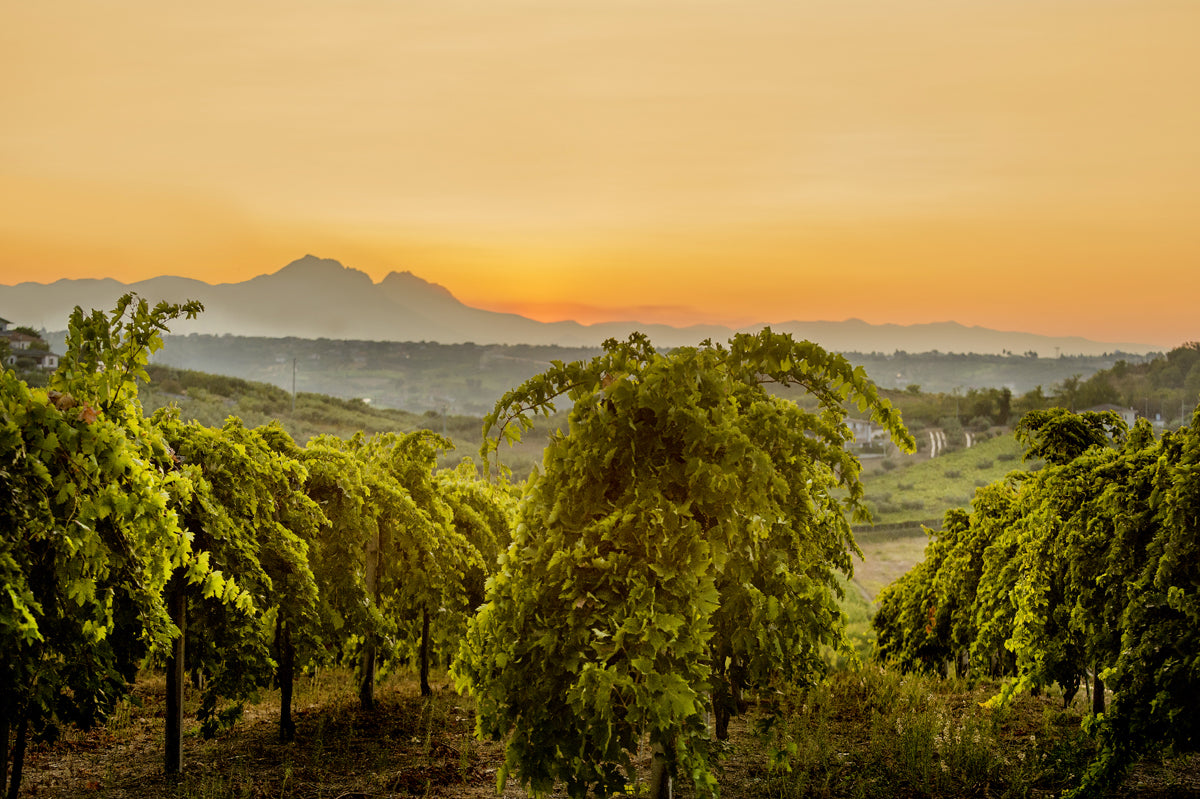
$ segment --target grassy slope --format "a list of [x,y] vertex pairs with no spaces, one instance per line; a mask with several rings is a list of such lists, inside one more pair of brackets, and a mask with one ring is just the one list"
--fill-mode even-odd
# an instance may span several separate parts
[[976,488],[1000,479],[1012,470],[1026,468],[1021,459],[1023,449],[1011,435],[998,435],[967,449],[950,452],[933,459],[910,460],[906,458],[896,461],[903,465],[890,471],[876,471],[864,475],[865,495],[877,525],[927,521],[941,518],[948,509],[969,507]]
[[321,394],[297,393],[294,404],[290,393],[270,384],[188,370],[152,365],[149,369],[152,381],[138,390],[147,415],[162,407],[177,406],[183,419],[194,419],[207,426],[219,426],[232,415],[251,427],[277,421],[300,445],[319,433],[348,438],[361,431],[369,435],[380,432],[409,432],[426,429],[445,434],[455,444],[455,449],[443,457],[443,465],[456,464],[463,456],[478,457],[481,427],[480,419],[469,416],[443,416],[436,413],[416,414],[401,410],[375,407],[362,401],[339,399]]
[[863,561],[856,564],[854,582],[869,599],[874,600],[882,588],[906,572],[923,557],[928,538],[920,528],[920,523],[939,522],[946,510],[953,508],[969,508],[976,488],[1002,478],[1009,472],[1027,467],[1022,461],[1022,447],[1011,435],[1005,434],[988,439],[970,448],[951,452],[933,459],[901,460],[904,465],[890,471],[875,470],[864,475],[865,496],[874,514],[876,525],[913,524],[908,529],[892,530],[863,526],[856,529],[856,538],[864,554]]

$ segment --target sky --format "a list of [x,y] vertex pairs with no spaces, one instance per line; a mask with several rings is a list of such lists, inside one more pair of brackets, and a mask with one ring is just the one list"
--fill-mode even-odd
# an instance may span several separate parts
[[166,274],[230,283],[273,271],[310,252],[382,278],[403,269],[445,286],[467,304],[550,320],[739,323],[853,319],[904,324],[952,320],[991,328],[1170,346],[1200,338],[1200,1],[1178,0],[308,0],[184,3],[144,0],[0,2],[0,284],[102,276],[130,282]]

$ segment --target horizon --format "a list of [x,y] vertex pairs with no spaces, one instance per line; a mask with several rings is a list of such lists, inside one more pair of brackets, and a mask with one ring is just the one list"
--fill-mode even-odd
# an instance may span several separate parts
[[110,277],[127,284],[167,274],[219,285],[275,272],[305,251],[332,257],[378,281],[391,271],[410,271],[474,307],[549,321],[743,325],[845,319],[906,326],[952,320],[969,327],[1172,347],[1200,338],[1190,300],[1200,294],[1200,247],[1192,211],[1200,205],[1200,109],[1181,100],[1200,79],[1191,33],[1200,27],[1200,4],[1170,0],[1018,0],[1000,5],[921,0],[904,5],[728,3],[501,0],[483,10],[454,2],[266,3],[173,7],[142,0],[118,0],[119,11],[70,0],[10,8],[3,40],[8,120],[0,131],[0,284]]
[[[571,318],[553,319],[541,319],[517,313],[528,319],[544,323],[566,322],[589,327],[610,324],[664,325],[682,331],[692,327],[725,327],[731,333],[765,327],[784,327],[794,324],[830,325],[837,326],[862,325],[870,328],[895,327],[906,329],[951,326],[967,331],[973,330],[999,334],[1021,336],[1028,335],[1065,341],[1071,339],[1094,344],[1131,348],[1112,351],[1134,354],[1164,352],[1190,342],[1182,342],[1168,347],[1147,342],[1100,340],[1075,335],[1049,336],[1026,330],[1004,330],[968,324],[952,319],[904,324],[888,322],[875,323],[856,317],[841,319],[799,319],[753,320],[738,324],[702,323],[687,325],[675,325],[668,321],[650,322],[632,318],[583,321]],[[261,278],[276,276],[299,264],[317,264],[332,271],[336,269],[365,276],[373,287],[377,287],[393,276],[408,276],[449,294],[468,308],[475,308],[459,298],[452,288],[429,281],[409,270],[392,270],[378,279],[336,259],[326,258],[309,253],[273,271],[251,276],[244,281],[216,284],[197,278],[182,278],[178,275],[159,275],[146,280],[169,279],[197,280],[210,288],[222,285],[235,285]],[[60,278],[52,283],[28,280],[14,285],[0,283],[0,288],[14,288],[31,285],[45,288],[57,283],[78,280],[112,280],[122,287],[134,290],[141,281],[128,283],[112,278]],[[925,352],[942,352],[949,355],[961,352],[950,347],[948,342]],[[143,297],[152,302],[162,299],[179,302],[183,297],[161,297],[147,295]],[[962,350],[961,354],[988,355],[985,351]],[[1063,357],[1073,357],[1084,353],[1066,352]],[[226,330],[223,335],[246,335]],[[565,347],[579,346],[570,344],[558,344]],[[13,322],[28,326],[28,322]],[[291,333],[280,336],[296,335]]]

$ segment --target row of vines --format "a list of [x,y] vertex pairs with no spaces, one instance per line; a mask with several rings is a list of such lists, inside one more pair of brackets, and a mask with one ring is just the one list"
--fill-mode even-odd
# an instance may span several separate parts
[[181,769],[182,692],[186,675],[201,691],[199,718],[206,735],[236,721],[244,700],[260,687],[277,683],[281,692],[280,735],[292,737],[291,690],[296,670],[332,662],[356,662],[363,705],[373,704],[376,672],[393,662],[420,663],[424,691],[432,650],[452,656],[473,608],[482,601],[484,578],[509,538],[514,495],[505,485],[480,481],[469,461],[457,470],[435,471],[437,456],[450,442],[429,432],[351,438],[317,437],[301,448],[276,424],[250,429],[231,417],[220,429],[183,421],[167,410],[146,418],[138,401],[136,385],[169,320],[201,312],[198,303],[149,305],[129,294],[111,314],[74,312],[70,321],[67,353],[47,390],[30,389],[10,372],[0,377],[0,706],[0,743],[8,798],[18,795],[26,746],[31,737],[52,738],[64,722],[87,728],[101,720],[127,693],[137,670],[148,663],[165,665],[167,676],[166,771]]
[[1018,472],[977,492],[972,512],[950,511],[920,564],[881,593],[875,621],[880,658],[905,668],[1004,677],[1004,689],[992,702],[1004,702],[1014,691],[1036,691],[1057,682],[1068,700],[1082,687],[1091,694],[1091,714],[1084,725],[1097,737],[1098,755],[1084,777],[1079,794],[1110,784],[1138,756],[1153,750],[1196,751],[1200,742],[1200,717],[1196,712],[1200,678],[1200,408],[1189,426],[1156,438],[1143,419],[1130,431],[1115,414],[1053,410],[1027,413],[1015,431],[1028,447],[1028,456],[1046,462],[1038,471]]

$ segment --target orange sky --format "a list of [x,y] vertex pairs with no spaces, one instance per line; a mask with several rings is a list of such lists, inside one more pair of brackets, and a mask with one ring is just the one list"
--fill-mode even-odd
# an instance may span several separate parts
[[1200,54],[1200,3],[1190,0],[794,0],[327,0],[193,3],[65,1],[5,4],[0,33],[0,283],[111,276],[128,282],[166,273],[228,283],[275,270],[306,253],[337,259],[377,278],[404,268],[447,287],[468,304],[552,319],[637,318],[674,324],[860,318],[873,322],[957,321],[997,328],[1169,346],[1200,338]]

